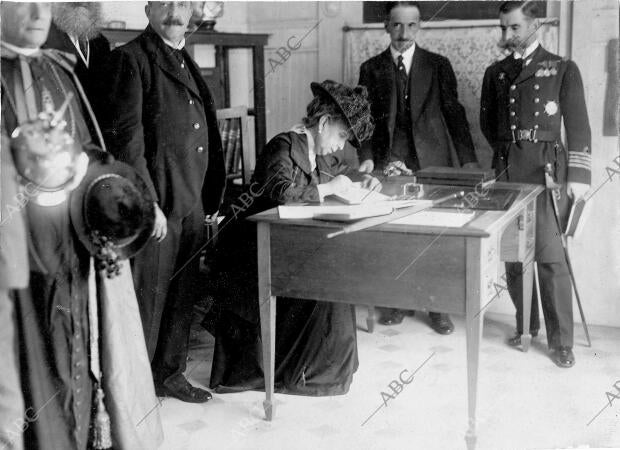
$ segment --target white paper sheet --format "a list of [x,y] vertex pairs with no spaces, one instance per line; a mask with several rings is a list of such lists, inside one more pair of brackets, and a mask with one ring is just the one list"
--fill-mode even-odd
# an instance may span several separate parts
[[390,222],[391,224],[408,225],[431,226],[460,228],[469,222],[475,216],[475,212],[459,212],[432,210],[425,210]]

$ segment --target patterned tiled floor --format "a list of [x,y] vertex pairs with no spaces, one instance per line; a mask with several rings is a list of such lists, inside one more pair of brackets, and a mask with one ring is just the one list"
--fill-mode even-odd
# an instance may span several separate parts
[[[394,449],[449,450],[465,448],[464,436],[467,426],[466,364],[464,321],[455,317],[456,332],[449,336],[436,335],[427,325],[424,313],[406,318],[402,325],[391,327],[377,326],[373,335],[364,331],[365,313],[360,310],[358,314],[358,340],[360,364],[349,393],[345,396],[319,398],[276,395],[277,412],[273,422],[264,421],[261,404],[264,394],[259,392],[219,395],[205,405],[186,404],[174,399],[164,399],[161,412],[165,436],[164,449]],[[586,347],[581,326],[575,328],[577,365],[568,370],[558,368],[547,358],[544,334],[536,339],[528,354],[507,347],[503,341],[512,331],[511,318],[502,316],[486,318],[480,359],[478,406],[478,450],[620,447],[620,397],[609,405],[607,392],[620,396],[612,386],[620,377],[620,329],[591,326],[593,348]],[[208,385],[213,342],[211,336],[198,326],[193,330],[191,358],[188,369],[189,378],[197,385]],[[406,369],[412,374],[418,368],[415,378],[395,395],[388,385]]]

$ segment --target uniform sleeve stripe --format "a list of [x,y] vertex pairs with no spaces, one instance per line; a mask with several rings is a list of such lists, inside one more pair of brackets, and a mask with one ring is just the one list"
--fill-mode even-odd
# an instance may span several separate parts
[[577,163],[570,163],[568,167],[581,168],[588,170],[590,170],[590,165]]
[[581,152],[569,152],[568,165],[570,167],[582,169],[590,171],[591,167],[591,156],[589,153]]
[[569,159],[576,158],[591,160],[591,154],[583,152],[569,152]]
[[590,161],[592,156],[588,155],[570,154],[569,157],[569,159],[574,159],[585,160]]

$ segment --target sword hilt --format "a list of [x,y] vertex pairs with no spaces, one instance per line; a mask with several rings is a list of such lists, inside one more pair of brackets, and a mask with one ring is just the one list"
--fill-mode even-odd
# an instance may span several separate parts
[[545,185],[547,189],[552,190],[556,198],[559,199],[560,195],[560,191],[561,185],[556,182],[555,180],[553,167],[551,163],[547,163],[544,168],[545,174]]

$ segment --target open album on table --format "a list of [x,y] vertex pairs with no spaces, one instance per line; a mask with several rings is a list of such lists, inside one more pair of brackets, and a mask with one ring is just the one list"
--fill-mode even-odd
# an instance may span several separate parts
[[340,221],[348,222],[365,218],[391,214],[395,210],[402,208],[416,205],[431,206],[432,202],[428,200],[384,200],[382,201],[348,205],[336,200],[329,199],[320,204],[306,203],[294,203],[278,206],[278,214],[281,219],[314,219]]
[[390,200],[390,197],[379,192],[353,185],[346,190],[328,196],[348,205],[364,204],[382,202]]

